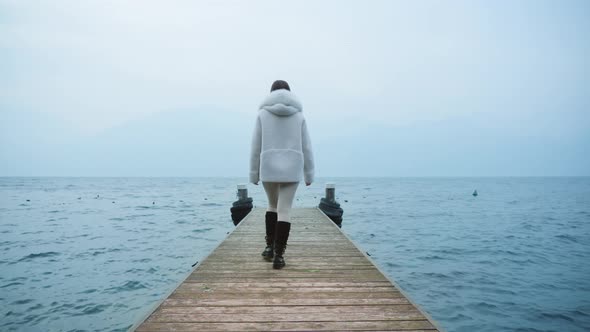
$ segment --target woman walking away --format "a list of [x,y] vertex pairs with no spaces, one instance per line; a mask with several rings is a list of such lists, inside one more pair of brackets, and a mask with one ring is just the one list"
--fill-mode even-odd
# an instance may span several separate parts
[[268,261],[273,260],[273,268],[280,269],[285,266],[284,255],[290,230],[290,212],[298,185],[302,178],[308,187],[314,180],[314,165],[311,144],[301,104],[298,99],[290,90],[288,83],[278,79],[272,85],[270,94],[264,99],[259,109],[252,141],[250,164],[250,182],[256,184],[261,180],[268,199],[268,206],[265,217],[266,227],[266,247],[261,255]]

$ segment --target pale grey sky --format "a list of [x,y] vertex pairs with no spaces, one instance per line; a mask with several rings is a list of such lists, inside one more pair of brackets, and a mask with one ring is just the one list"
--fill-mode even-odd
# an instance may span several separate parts
[[[268,1],[0,1],[0,175],[247,175],[246,154],[257,106],[275,79],[286,79],[303,102],[318,160],[318,175],[590,175],[590,114],[590,3],[586,1],[302,1],[288,2]],[[128,151],[148,151],[134,156]],[[186,168],[177,168],[180,159]],[[109,155],[120,155],[116,162]]]

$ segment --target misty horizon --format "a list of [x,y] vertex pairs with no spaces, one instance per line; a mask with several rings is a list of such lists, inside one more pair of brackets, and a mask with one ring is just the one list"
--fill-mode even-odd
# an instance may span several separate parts
[[247,177],[250,141],[259,104],[275,79],[285,79],[301,100],[315,154],[317,178],[372,176],[384,177],[590,176],[590,42],[588,38],[590,5],[583,1],[476,2],[456,1],[451,3],[417,2],[320,2],[302,1],[288,6],[269,2],[150,2],[139,6],[133,2],[64,2],[35,4],[0,0],[0,72],[0,176],[216,176]]

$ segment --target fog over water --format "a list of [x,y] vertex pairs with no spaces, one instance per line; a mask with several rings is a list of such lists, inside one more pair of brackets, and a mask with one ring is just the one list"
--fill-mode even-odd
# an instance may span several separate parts
[[316,153],[318,176],[410,176],[589,175],[590,111],[590,42],[588,38],[590,5],[587,1],[454,1],[442,3],[433,1],[303,1],[287,4],[264,1],[89,1],[29,2],[0,0],[0,175],[113,176],[242,176],[246,170],[247,151],[258,105],[275,79],[286,79],[302,101]]

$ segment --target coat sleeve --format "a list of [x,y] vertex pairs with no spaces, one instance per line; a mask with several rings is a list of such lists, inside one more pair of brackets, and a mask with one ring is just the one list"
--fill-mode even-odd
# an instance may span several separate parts
[[255,128],[252,137],[251,149],[250,160],[250,166],[249,181],[255,184],[259,182],[260,160],[261,146],[262,142],[262,138],[261,123],[259,115],[256,120]]
[[304,156],[304,179],[306,183],[312,183],[314,180],[314,160],[312,148],[309,133],[307,127],[305,119],[302,124],[302,149]]

